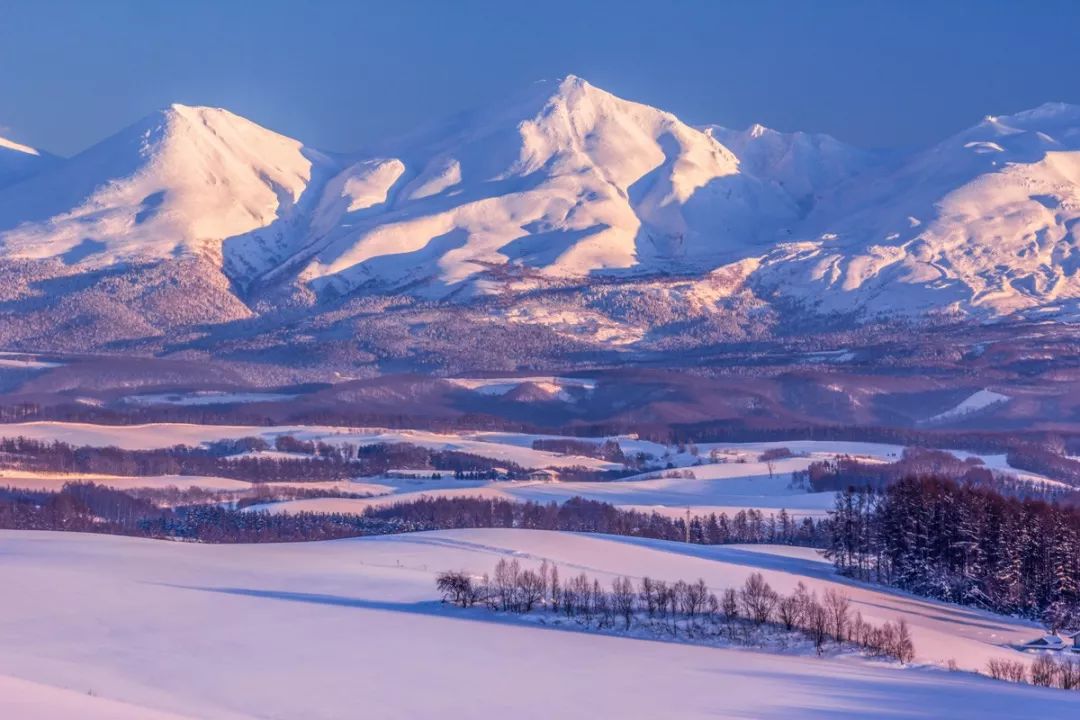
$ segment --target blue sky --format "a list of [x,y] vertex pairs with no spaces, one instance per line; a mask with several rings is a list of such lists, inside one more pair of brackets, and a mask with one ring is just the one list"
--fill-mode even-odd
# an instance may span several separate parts
[[866,147],[923,145],[976,122],[985,114],[1004,114],[1052,100],[1080,103],[1080,55],[1076,43],[1080,4],[1071,0],[850,2],[635,0],[440,1],[129,0],[2,0],[0,8],[0,133],[65,155],[76,152],[169,102],[223,106],[319,148],[349,150],[444,114],[498,101],[534,80],[573,73],[619,95],[662,107],[693,123],[715,122],[739,128],[758,121],[777,129],[822,131]]

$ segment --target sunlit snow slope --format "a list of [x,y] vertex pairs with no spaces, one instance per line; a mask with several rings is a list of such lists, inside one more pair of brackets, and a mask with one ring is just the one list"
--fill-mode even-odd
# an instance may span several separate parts
[[[81,265],[91,269],[125,263],[155,261],[186,255],[200,255],[221,262],[223,240],[266,228],[286,218],[303,194],[318,164],[327,162],[322,155],[225,110],[175,105],[149,116],[81,154],[0,194],[0,254],[7,259],[59,259],[68,265]],[[276,249],[281,240],[270,236],[256,253],[246,247],[233,252],[229,262],[239,274]]]
[[547,628],[478,610],[469,612],[439,604],[433,576],[446,567],[488,573],[501,557],[516,557],[529,566],[545,558],[557,563],[565,578],[584,570],[606,585],[615,574],[671,580],[703,578],[711,588],[734,587],[759,568],[774,587],[789,593],[800,579],[818,592],[841,586],[868,620],[907,618],[921,662],[956,660],[960,668],[981,667],[990,656],[1027,657],[1001,646],[1039,632],[1023,623],[875,589],[842,585],[826,563],[794,548],[705,547],[537,531],[468,530],[304,544],[208,545],[77,534],[0,532],[0,575],[19,591],[0,594],[0,716],[23,719],[96,718],[199,718],[204,720],[388,718],[799,718],[964,718],[1072,717],[1080,706],[1080,694],[1005,683],[940,669],[902,668],[853,657],[830,658],[694,646]]
[[1010,116],[993,117],[905,161],[895,170],[849,181],[818,207],[805,230],[807,242],[781,247],[767,258],[762,273],[768,282],[827,311],[862,307],[872,311],[954,311],[994,316],[1041,308],[1075,310],[1080,296],[1080,106],[1053,103]]
[[314,219],[315,251],[300,276],[304,281],[345,291],[367,283],[393,286],[425,280],[436,292],[490,276],[528,277],[532,272],[551,278],[580,277],[596,271],[686,268],[707,269],[754,246],[775,240],[779,228],[795,218],[796,207],[784,193],[742,172],[734,155],[710,136],[655,108],[621,99],[573,76],[558,83],[542,83],[506,106],[460,118],[446,130],[429,131],[391,145],[386,158],[366,158],[356,162],[331,182]]

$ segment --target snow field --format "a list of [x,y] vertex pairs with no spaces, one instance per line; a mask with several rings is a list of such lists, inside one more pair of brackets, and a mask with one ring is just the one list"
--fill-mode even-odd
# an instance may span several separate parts
[[[318,543],[218,546],[60,533],[0,532],[0,576],[21,590],[0,595],[0,689],[0,716],[12,717],[29,705],[42,720],[73,717],[242,719],[257,718],[345,719],[363,708],[365,716],[384,718],[622,717],[767,718],[881,717],[884,707],[893,718],[963,718],[1068,717],[1080,709],[1080,696],[930,669],[904,669],[851,656],[832,659],[704,647],[545,628],[482,611],[466,612],[437,603],[433,575],[447,567],[489,572],[500,557],[516,557],[528,565],[545,558],[557,563],[564,577],[582,570],[604,582],[616,574],[674,579],[703,577],[712,588],[736,585],[757,569],[779,590],[789,591],[800,578],[818,592],[837,582],[828,565],[800,549],[757,547],[706,548],[539,531],[467,530]],[[962,667],[978,667],[993,655],[1025,657],[998,644],[1030,637],[1035,631],[1025,624],[880,590],[843,584],[867,619],[908,619],[921,663],[955,658]]]

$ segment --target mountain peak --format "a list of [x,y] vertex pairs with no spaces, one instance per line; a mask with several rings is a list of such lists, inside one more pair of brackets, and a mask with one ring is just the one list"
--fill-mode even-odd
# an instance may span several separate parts
[[774,133],[775,131],[759,123],[754,123],[747,130],[748,135],[752,138],[759,138],[768,133]]
[[29,258],[57,256],[88,265],[103,265],[134,260],[151,261],[193,254],[220,259],[224,240],[272,226],[295,206],[311,180],[313,164],[325,160],[317,153],[308,152],[300,142],[274,132],[224,109],[174,104],[149,115],[48,172],[43,172],[0,195],[0,244],[6,256]]

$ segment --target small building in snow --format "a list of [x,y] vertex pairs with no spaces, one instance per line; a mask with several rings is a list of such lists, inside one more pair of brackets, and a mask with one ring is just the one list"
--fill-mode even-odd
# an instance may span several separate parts
[[1066,648],[1066,644],[1061,636],[1054,634],[1048,634],[1023,644],[1020,649],[1027,650],[1049,650],[1058,651]]

